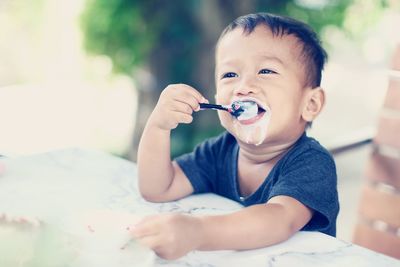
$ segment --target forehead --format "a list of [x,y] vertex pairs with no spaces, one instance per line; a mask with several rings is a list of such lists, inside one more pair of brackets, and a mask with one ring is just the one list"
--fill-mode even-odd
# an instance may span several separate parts
[[284,65],[295,65],[299,64],[302,47],[298,40],[295,36],[286,34],[282,35],[274,35],[268,27],[263,25],[259,25],[249,34],[243,32],[243,28],[236,28],[221,38],[217,46],[216,53],[216,59],[217,63],[223,63],[226,61],[233,60],[242,56],[258,58],[261,56],[279,59]]

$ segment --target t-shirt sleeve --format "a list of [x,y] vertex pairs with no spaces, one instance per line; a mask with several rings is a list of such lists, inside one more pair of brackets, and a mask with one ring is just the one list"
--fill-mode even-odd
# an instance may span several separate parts
[[192,185],[195,193],[201,193],[212,192],[213,184],[212,186],[212,181],[214,181],[217,174],[215,163],[217,159],[217,148],[219,140],[215,138],[212,138],[196,146],[193,152],[185,154],[176,158],[175,160],[188,178]]
[[312,219],[304,226],[302,230],[319,231],[335,236],[336,232],[336,220],[339,209],[337,190],[337,180],[335,163],[329,154],[315,149],[309,149],[296,157],[285,164],[284,169],[279,177],[270,194],[270,198],[279,195],[284,195],[292,197],[299,201],[314,211]]

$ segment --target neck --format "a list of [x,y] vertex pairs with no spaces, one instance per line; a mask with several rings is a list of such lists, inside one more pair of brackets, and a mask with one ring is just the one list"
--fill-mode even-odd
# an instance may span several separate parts
[[279,160],[294,144],[297,140],[297,139],[289,142],[276,144],[272,145],[268,144],[269,145],[259,145],[261,146],[250,145],[243,142],[239,142],[240,148],[239,152],[239,156],[241,159],[253,164],[260,164]]

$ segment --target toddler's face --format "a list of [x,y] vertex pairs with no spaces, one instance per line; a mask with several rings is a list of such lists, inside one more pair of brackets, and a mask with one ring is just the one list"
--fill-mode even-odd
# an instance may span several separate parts
[[264,26],[258,26],[248,35],[244,34],[242,28],[237,28],[225,35],[218,44],[216,56],[216,86],[217,90],[216,99],[217,103],[228,104],[236,100],[253,100],[261,107],[257,116],[247,120],[239,120],[225,112],[219,112],[221,124],[240,141],[249,144],[259,145],[265,143],[283,142],[292,140],[304,130],[305,122],[302,118],[302,112],[304,104],[304,91],[305,71],[300,59],[301,47],[295,37],[289,35],[279,36],[273,36],[270,30]]

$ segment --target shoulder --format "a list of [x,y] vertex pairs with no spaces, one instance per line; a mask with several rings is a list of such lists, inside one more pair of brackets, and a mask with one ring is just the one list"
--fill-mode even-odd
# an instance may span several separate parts
[[286,195],[294,198],[315,212],[311,220],[302,230],[319,231],[335,236],[336,226],[336,218],[339,210],[339,206],[337,190],[337,177],[335,164],[332,156],[320,143],[313,138],[308,137],[304,134],[295,144],[290,151],[286,154],[277,171],[277,178],[271,193],[270,197],[278,195]]
[[336,168],[334,160],[332,156],[329,151],[320,144],[315,138],[309,137],[305,134],[303,134],[284,158],[281,165],[281,171],[286,172],[284,171],[301,170],[305,170],[305,173],[312,174],[307,172],[311,170],[313,174],[315,171],[336,174]]
[[310,156],[318,158],[323,158],[327,160],[332,160],[333,162],[333,158],[329,151],[324,147],[314,138],[308,136],[304,133],[297,141],[289,153],[289,157],[293,159],[304,156]]
[[215,184],[218,179],[220,170],[228,166],[227,162],[234,152],[237,145],[235,138],[227,132],[225,132],[215,137],[210,138],[197,145],[195,149],[191,152],[177,157],[175,160],[192,184],[195,193],[206,192],[214,192],[216,186]]
[[182,155],[176,158],[179,162],[185,159],[190,159],[213,160],[217,158],[221,157],[222,153],[224,156],[229,151],[233,151],[233,149],[237,144],[236,139],[232,135],[227,132],[223,132],[217,136],[207,139],[197,145],[192,152]]

